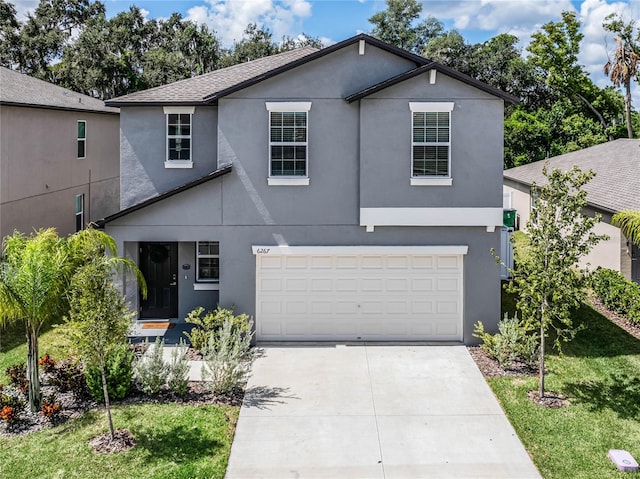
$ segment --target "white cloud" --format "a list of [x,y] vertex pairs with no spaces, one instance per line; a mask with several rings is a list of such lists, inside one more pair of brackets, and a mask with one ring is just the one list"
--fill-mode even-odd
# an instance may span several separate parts
[[311,3],[306,0],[205,0],[205,4],[192,7],[187,11],[187,18],[198,23],[204,23],[214,30],[220,38],[224,46],[231,46],[235,40],[240,40],[245,29],[249,23],[256,23],[260,27],[265,26],[272,31],[276,40],[285,35],[296,35],[301,29],[302,20],[311,16]]
[[9,1],[9,3],[13,3],[16,9],[17,15],[17,19],[20,21],[25,21],[27,18],[27,14],[34,12],[39,3],[39,0],[18,0],[14,1]]

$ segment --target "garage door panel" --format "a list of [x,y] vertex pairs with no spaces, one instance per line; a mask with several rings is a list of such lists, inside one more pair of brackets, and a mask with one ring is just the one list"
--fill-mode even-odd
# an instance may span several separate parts
[[414,255],[409,254],[351,255],[273,255],[257,255],[256,308],[257,340],[462,340],[462,255]]

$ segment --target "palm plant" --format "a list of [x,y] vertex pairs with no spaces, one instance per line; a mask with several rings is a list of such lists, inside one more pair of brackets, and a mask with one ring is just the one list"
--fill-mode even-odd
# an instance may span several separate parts
[[0,263],[0,323],[23,321],[26,329],[27,347],[27,364],[28,394],[29,405],[32,412],[39,411],[41,403],[40,385],[38,370],[38,337],[41,329],[45,322],[62,314],[64,310],[64,294],[69,276],[69,263],[66,249],[62,245],[63,241],[52,228],[41,230],[27,237],[18,232],[4,239],[2,259]]
[[627,239],[640,247],[640,211],[626,210],[625,211],[619,212],[614,215],[612,219],[612,224],[619,227]]
[[640,72],[639,67],[639,56],[628,42],[624,42],[621,36],[616,36],[617,47],[613,55],[613,59],[609,59],[604,67],[604,73],[609,76],[613,84],[617,87],[624,86],[625,90],[625,114],[628,134],[628,138],[633,138],[633,131],[631,117],[631,80]]

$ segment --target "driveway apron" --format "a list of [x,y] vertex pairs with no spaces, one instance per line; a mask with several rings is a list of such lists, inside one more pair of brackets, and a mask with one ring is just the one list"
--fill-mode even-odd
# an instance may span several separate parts
[[306,346],[262,346],[260,357],[256,360],[241,410],[226,475],[226,479],[347,478],[378,479],[446,478],[537,479],[541,478],[490,389],[464,346],[402,345],[376,345],[359,343],[353,345],[329,344]]

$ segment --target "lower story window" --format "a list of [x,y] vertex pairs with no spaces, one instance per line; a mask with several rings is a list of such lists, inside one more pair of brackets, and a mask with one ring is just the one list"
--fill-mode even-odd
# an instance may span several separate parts
[[75,200],[75,206],[76,232],[83,230],[85,225],[84,218],[84,194],[79,194],[81,195],[76,195]]
[[219,242],[209,241],[201,241],[197,243],[196,265],[197,275],[196,279],[200,282],[219,282]]

